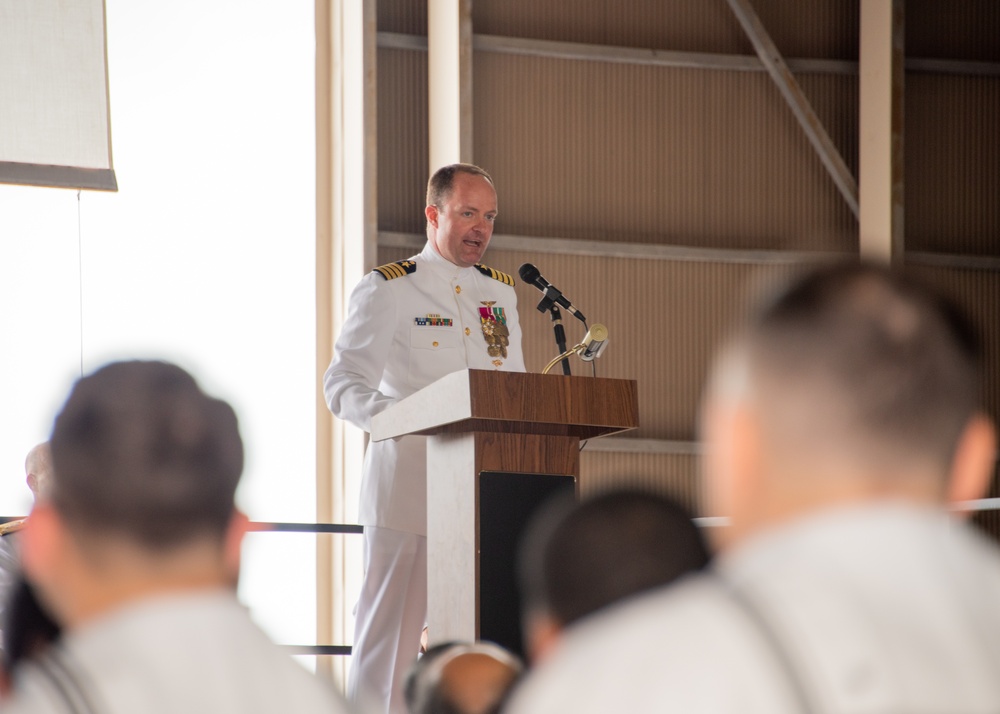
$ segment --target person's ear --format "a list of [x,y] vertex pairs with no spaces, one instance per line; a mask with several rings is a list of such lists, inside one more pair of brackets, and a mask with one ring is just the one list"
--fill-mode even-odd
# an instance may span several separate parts
[[985,494],[990,484],[996,461],[997,440],[995,427],[990,418],[979,412],[971,418],[962,433],[955,451],[949,475],[947,498],[950,503],[954,503],[979,499]]
[[249,528],[249,519],[240,509],[234,509],[226,532],[223,555],[225,571],[233,587],[237,585],[239,576],[241,559],[241,550],[243,539]]
[[24,572],[30,581],[42,587],[52,573],[61,566],[59,558],[64,551],[65,530],[59,515],[48,502],[36,502],[19,537],[20,558]]
[[438,228],[438,224],[439,210],[437,206],[433,205],[429,205],[425,207],[425,216],[428,223],[436,229]]
[[39,493],[38,492],[38,477],[34,474],[28,474],[28,478],[25,479],[28,485],[28,487],[31,491],[31,495],[35,497],[35,500],[38,500]]
[[755,413],[745,400],[722,400],[708,403],[704,412],[702,430],[706,449],[702,455],[705,492],[706,515],[727,518],[729,523],[711,529],[710,535],[714,546],[721,549],[736,541],[751,524],[755,501],[762,486],[760,480],[763,472],[760,425]]
[[551,653],[561,638],[563,627],[556,619],[547,613],[531,612],[525,615],[525,644],[529,660],[533,665],[539,663]]

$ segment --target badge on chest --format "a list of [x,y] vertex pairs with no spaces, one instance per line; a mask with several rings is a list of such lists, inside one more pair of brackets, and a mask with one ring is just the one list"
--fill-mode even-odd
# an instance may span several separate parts
[[493,363],[497,367],[502,366],[502,359],[506,359],[508,355],[507,348],[509,344],[509,332],[504,307],[494,307],[496,301],[481,301],[482,307],[478,308],[480,316],[483,335],[487,345],[487,351],[490,357],[496,358]]
[[451,327],[453,323],[452,318],[444,318],[439,314],[428,314],[423,317],[415,317],[414,322],[416,326],[447,327]]

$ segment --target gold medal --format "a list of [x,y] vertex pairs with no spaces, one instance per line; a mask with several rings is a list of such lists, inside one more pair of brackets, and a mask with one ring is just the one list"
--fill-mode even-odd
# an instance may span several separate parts
[[[506,319],[503,308],[494,308],[495,301],[480,301],[484,307],[479,308],[481,327],[487,347],[487,352],[490,357],[507,359],[507,347],[509,343],[509,329],[506,324]],[[494,360],[493,365],[502,366],[502,360]]]

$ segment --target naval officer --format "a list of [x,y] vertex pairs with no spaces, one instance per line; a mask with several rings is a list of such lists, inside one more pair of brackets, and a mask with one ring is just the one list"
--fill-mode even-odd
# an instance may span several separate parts
[[[480,263],[492,235],[497,214],[497,197],[492,179],[483,169],[466,163],[441,167],[429,180],[425,210],[427,242],[422,251],[409,259],[378,267],[361,280],[351,296],[347,319],[335,346],[334,357],[324,377],[325,398],[333,414],[368,432],[374,415],[448,374],[468,368],[524,371],[513,277]],[[426,454],[424,437],[407,437],[370,443],[364,461],[358,521],[364,526],[364,581],[357,606],[352,664],[347,695],[366,710],[399,714],[405,713],[402,686],[406,671],[418,653],[421,632],[426,619],[427,568],[426,539]]]

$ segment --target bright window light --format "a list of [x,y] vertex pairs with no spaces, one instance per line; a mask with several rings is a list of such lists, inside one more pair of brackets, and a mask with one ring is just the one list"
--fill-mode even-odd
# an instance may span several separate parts
[[[31,506],[23,475],[23,458],[32,445],[46,438],[54,415],[76,376],[117,358],[165,358],[190,370],[206,390],[231,402],[240,416],[248,464],[237,500],[254,521],[315,521],[315,288],[314,6],[312,0],[178,0],[169,4],[107,0],[108,49],[114,162],[120,189],[116,195],[0,185],[0,442],[0,515],[21,515]],[[240,593],[257,621],[278,641],[290,644],[315,644],[315,538],[310,535],[252,534],[244,550],[244,577]]]

